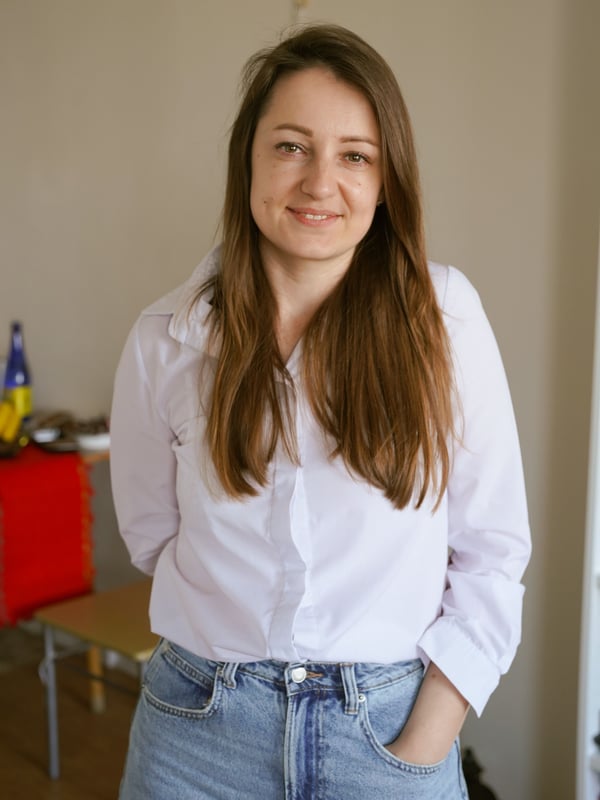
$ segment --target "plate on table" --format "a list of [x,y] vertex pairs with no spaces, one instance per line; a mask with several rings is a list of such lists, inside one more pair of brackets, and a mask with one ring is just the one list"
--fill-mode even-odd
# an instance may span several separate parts
[[85,433],[75,434],[76,445],[83,451],[105,451],[109,449],[110,445],[110,432],[101,432],[99,433]]
[[61,434],[60,428],[54,427],[35,428],[31,433],[31,439],[38,444],[42,445],[51,443],[60,438]]

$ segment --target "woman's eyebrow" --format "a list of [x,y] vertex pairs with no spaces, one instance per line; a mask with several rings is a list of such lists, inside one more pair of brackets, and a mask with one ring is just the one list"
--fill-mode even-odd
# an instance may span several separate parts
[[283,124],[276,125],[273,130],[290,130],[298,132],[303,134],[309,137],[313,137],[313,131],[306,127],[291,123],[281,123]]
[[[272,130],[289,130],[297,132],[307,136],[308,137],[313,137],[314,133],[310,128],[293,123],[282,123],[275,126]],[[344,143],[352,143],[350,142],[364,143],[368,144],[376,148],[380,147],[379,143],[367,136],[357,135],[353,135],[349,136],[340,137],[340,141]]]

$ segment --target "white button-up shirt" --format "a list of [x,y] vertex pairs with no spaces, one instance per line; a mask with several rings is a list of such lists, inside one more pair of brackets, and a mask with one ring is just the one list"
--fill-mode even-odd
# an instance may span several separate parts
[[296,426],[300,465],[291,462],[280,445],[271,465],[269,485],[256,496],[234,501],[221,491],[204,445],[205,412],[215,354],[209,349],[206,298],[189,307],[190,294],[218,265],[218,249],[208,255],[187,283],[144,311],[130,333],[117,372],[111,421],[111,467],[114,498],[120,529],[135,566],[154,577],[150,613],[153,631],[204,657],[222,661],[281,660],[287,662],[390,662],[416,658],[435,662],[479,714],[512,659],[519,642],[523,588],[520,582],[531,551],[520,451],[508,387],[495,340],[477,294],[465,277],[452,267],[429,265],[451,343],[462,413],[448,488],[436,511],[431,496],[418,508],[395,509],[379,490],[350,474],[317,425],[302,391],[299,346],[286,365],[296,385]]

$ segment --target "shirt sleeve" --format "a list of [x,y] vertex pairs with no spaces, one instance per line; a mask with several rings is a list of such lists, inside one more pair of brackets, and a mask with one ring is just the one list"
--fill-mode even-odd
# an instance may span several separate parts
[[116,373],[110,422],[111,438],[110,468],[114,503],[121,535],[129,551],[132,563],[143,572],[152,576],[158,558],[167,542],[178,533],[179,515],[175,485],[176,461],[172,445],[175,437],[157,405],[156,396],[145,364],[142,333],[144,324],[166,324],[168,316],[152,318],[140,318],[127,339]]
[[427,629],[419,644],[426,662],[433,661],[464,696],[479,716],[503,673],[508,670],[520,641],[522,604],[524,589],[521,580],[530,555],[531,546],[522,465],[517,431],[506,377],[496,342],[476,291],[462,274],[449,268],[444,313],[451,342],[457,392],[457,437],[448,489],[449,566],[440,617]]

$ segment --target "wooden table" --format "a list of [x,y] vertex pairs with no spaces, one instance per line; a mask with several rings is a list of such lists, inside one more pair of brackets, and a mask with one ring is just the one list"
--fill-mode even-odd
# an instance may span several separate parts
[[158,637],[150,631],[148,612],[151,580],[144,580],[111,590],[87,595],[53,604],[36,611],[34,617],[44,625],[44,666],[46,689],[49,759],[49,774],[52,779],[60,775],[56,672],[55,663],[60,654],[56,651],[54,633],[60,630],[91,646],[92,660],[88,659],[88,673],[98,687],[103,679],[100,649],[115,651],[138,665],[141,678],[145,665],[158,642]]

